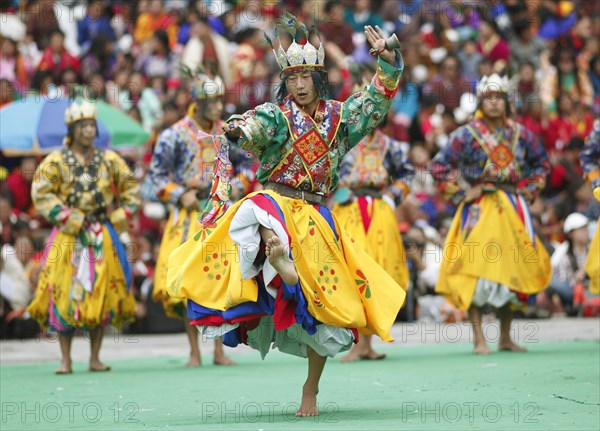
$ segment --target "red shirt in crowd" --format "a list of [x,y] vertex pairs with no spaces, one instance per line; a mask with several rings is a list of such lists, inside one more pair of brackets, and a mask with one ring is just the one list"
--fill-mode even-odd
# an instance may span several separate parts
[[43,53],[42,58],[38,67],[39,70],[49,70],[53,72],[55,76],[59,76],[61,73],[70,68],[74,69],[78,74],[80,71],[80,62],[79,58],[72,56],[65,48],[58,54],[50,48],[46,48]]
[[31,195],[31,184],[27,183],[21,173],[20,169],[17,169],[9,175],[7,179],[7,183],[13,198],[13,207],[24,213],[28,213],[32,204]]

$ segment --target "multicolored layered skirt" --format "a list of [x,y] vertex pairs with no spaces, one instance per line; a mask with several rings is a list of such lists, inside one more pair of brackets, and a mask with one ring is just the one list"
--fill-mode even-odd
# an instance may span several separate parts
[[401,286],[406,289],[408,285],[409,275],[405,252],[394,211],[391,206],[382,199],[365,196],[359,196],[351,203],[344,205],[335,205],[332,211],[336,216],[341,226],[358,245],[362,248]]
[[552,272],[548,253],[535,233],[531,216],[526,202],[522,197],[502,191],[496,191],[491,193],[486,193],[478,200],[470,204],[462,203],[457,210],[444,245],[443,258],[438,281],[436,285],[436,292],[444,295],[458,308],[466,310],[473,304],[477,306],[490,305],[500,307],[513,300],[524,299],[524,296],[538,293],[546,288],[550,281]]
[[198,221],[198,212],[194,211],[188,213],[187,209],[175,209],[170,215],[163,235],[154,277],[153,300],[162,302],[165,312],[168,317],[182,319],[186,312],[186,304],[184,298],[177,298],[169,295],[167,291],[167,273],[169,256],[176,248],[199,231],[201,226]]
[[[282,196],[273,191],[266,190],[251,194],[232,206],[215,225],[207,227],[179,247],[170,255],[167,279],[169,294],[187,300],[188,316],[207,337],[220,337],[226,345],[234,347],[243,342],[260,351],[263,356],[272,348],[306,358],[306,347],[310,346],[322,356],[332,356],[351,347],[359,333],[379,335],[384,341],[392,341],[389,331],[404,300],[405,292],[382,268],[343,231],[329,209]],[[265,257],[259,229],[260,225],[273,230],[286,247],[298,273],[299,281],[295,286],[286,285]]]
[[119,327],[135,318],[136,306],[135,298],[130,290],[131,282],[131,273],[126,251],[115,230],[110,223],[103,224],[100,233],[92,243],[83,245],[81,240],[71,235],[60,232],[57,227],[53,230],[45,249],[43,266],[34,298],[27,311],[45,328],[50,327],[61,333],[67,333],[74,328],[91,329],[109,324]]

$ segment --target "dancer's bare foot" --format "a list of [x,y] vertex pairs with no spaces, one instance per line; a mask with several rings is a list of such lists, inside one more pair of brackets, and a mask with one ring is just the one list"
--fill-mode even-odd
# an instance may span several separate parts
[[371,349],[365,354],[360,355],[360,359],[367,360],[380,360],[385,359],[386,355],[387,354],[382,353],[380,354]]
[[190,358],[186,364],[185,365],[186,368],[193,368],[200,367],[201,365],[201,359],[198,357],[190,357]]
[[61,365],[60,366],[55,372],[55,374],[59,375],[66,374],[72,374],[72,366],[70,361],[61,361]]
[[299,280],[296,270],[293,263],[286,254],[286,250],[281,241],[277,236],[273,236],[266,242],[266,254],[270,262],[281,277],[284,283],[290,286],[297,284]]
[[360,352],[355,351],[351,351],[350,353],[340,359],[340,362],[343,363],[353,362],[358,360],[361,359],[361,358],[363,354]]
[[511,340],[510,340],[506,342],[500,342],[498,346],[498,350],[501,351],[524,352],[527,352],[528,350],[527,348],[519,346]]
[[485,342],[481,342],[483,343],[476,343],[473,352],[474,353],[478,355],[487,355],[492,353],[492,351]]
[[236,365],[236,363],[223,354],[216,354],[214,355],[213,364],[216,365],[220,365],[229,366]]
[[101,361],[97,360],[91,360],[89,366],[89,371],[97,372],[110,371],[111,367],[104,364]]
[[305,384],[303,387],[303,391],[301,404],[296,414],[297,417],[305,417],[318,416],[319,414],[316,398],[318,393],[318,389],[313,388],[309,387]]

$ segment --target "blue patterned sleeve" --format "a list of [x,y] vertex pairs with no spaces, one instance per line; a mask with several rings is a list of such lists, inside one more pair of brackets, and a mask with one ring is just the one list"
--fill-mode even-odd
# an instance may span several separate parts
[[414,167],[408,158],[408,153],[407,149],[403,148],[403,144],[390,138],[390,145],[386,157],[385,165],[388,167],[388,171],[390,175],[391,184],[388,188],[389,190],[394,196],[396,203],[400,203],[408,194],[410,191],[410,184],[415,174],[415,170]]
[[461,163],[461,155],[465,153],[466,135],[470,134],[465,127],[460,127],[451,134],[447,145],[439,151],[430,164],[431,168],[431,173],[443,195],[445,199],[449,200],[456,204],[464,198],[465,190],[459,183],[462,168]]
[[527,188],[534,194],[538,192],[544,188],[546,180],[551,168],[547,153],[539,138],[527,129],[523,128],[522,133],[522,138],[525,145],[525,164],[521,167],[523,174],[523,179]]
[[177,134],[173,129],[169,128],[162,132],[159,137],[155,146],[150,166],[149,174],[153,189],[159,199],[165,202],[169,202],[176,205],[179,199],[184,192],[185,188],[171,179],[172,175],[182,163],[181,158],[177,146]]

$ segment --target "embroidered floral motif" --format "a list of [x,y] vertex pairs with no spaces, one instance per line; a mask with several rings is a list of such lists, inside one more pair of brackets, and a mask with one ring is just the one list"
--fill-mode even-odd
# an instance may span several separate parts
[[368,300],[371,296],[371,291],[369,285],[369,283],[364,274],[361,270],[356,270],[356,274],[359,278],[360,279],[355,279],[355,283],[359,288],[359,293],[365,297]]
[[311,166],[328,152],[328,147],[315,129],[312,129],[311,131],[294,143],[294,147],[298,153],[307,164]]

